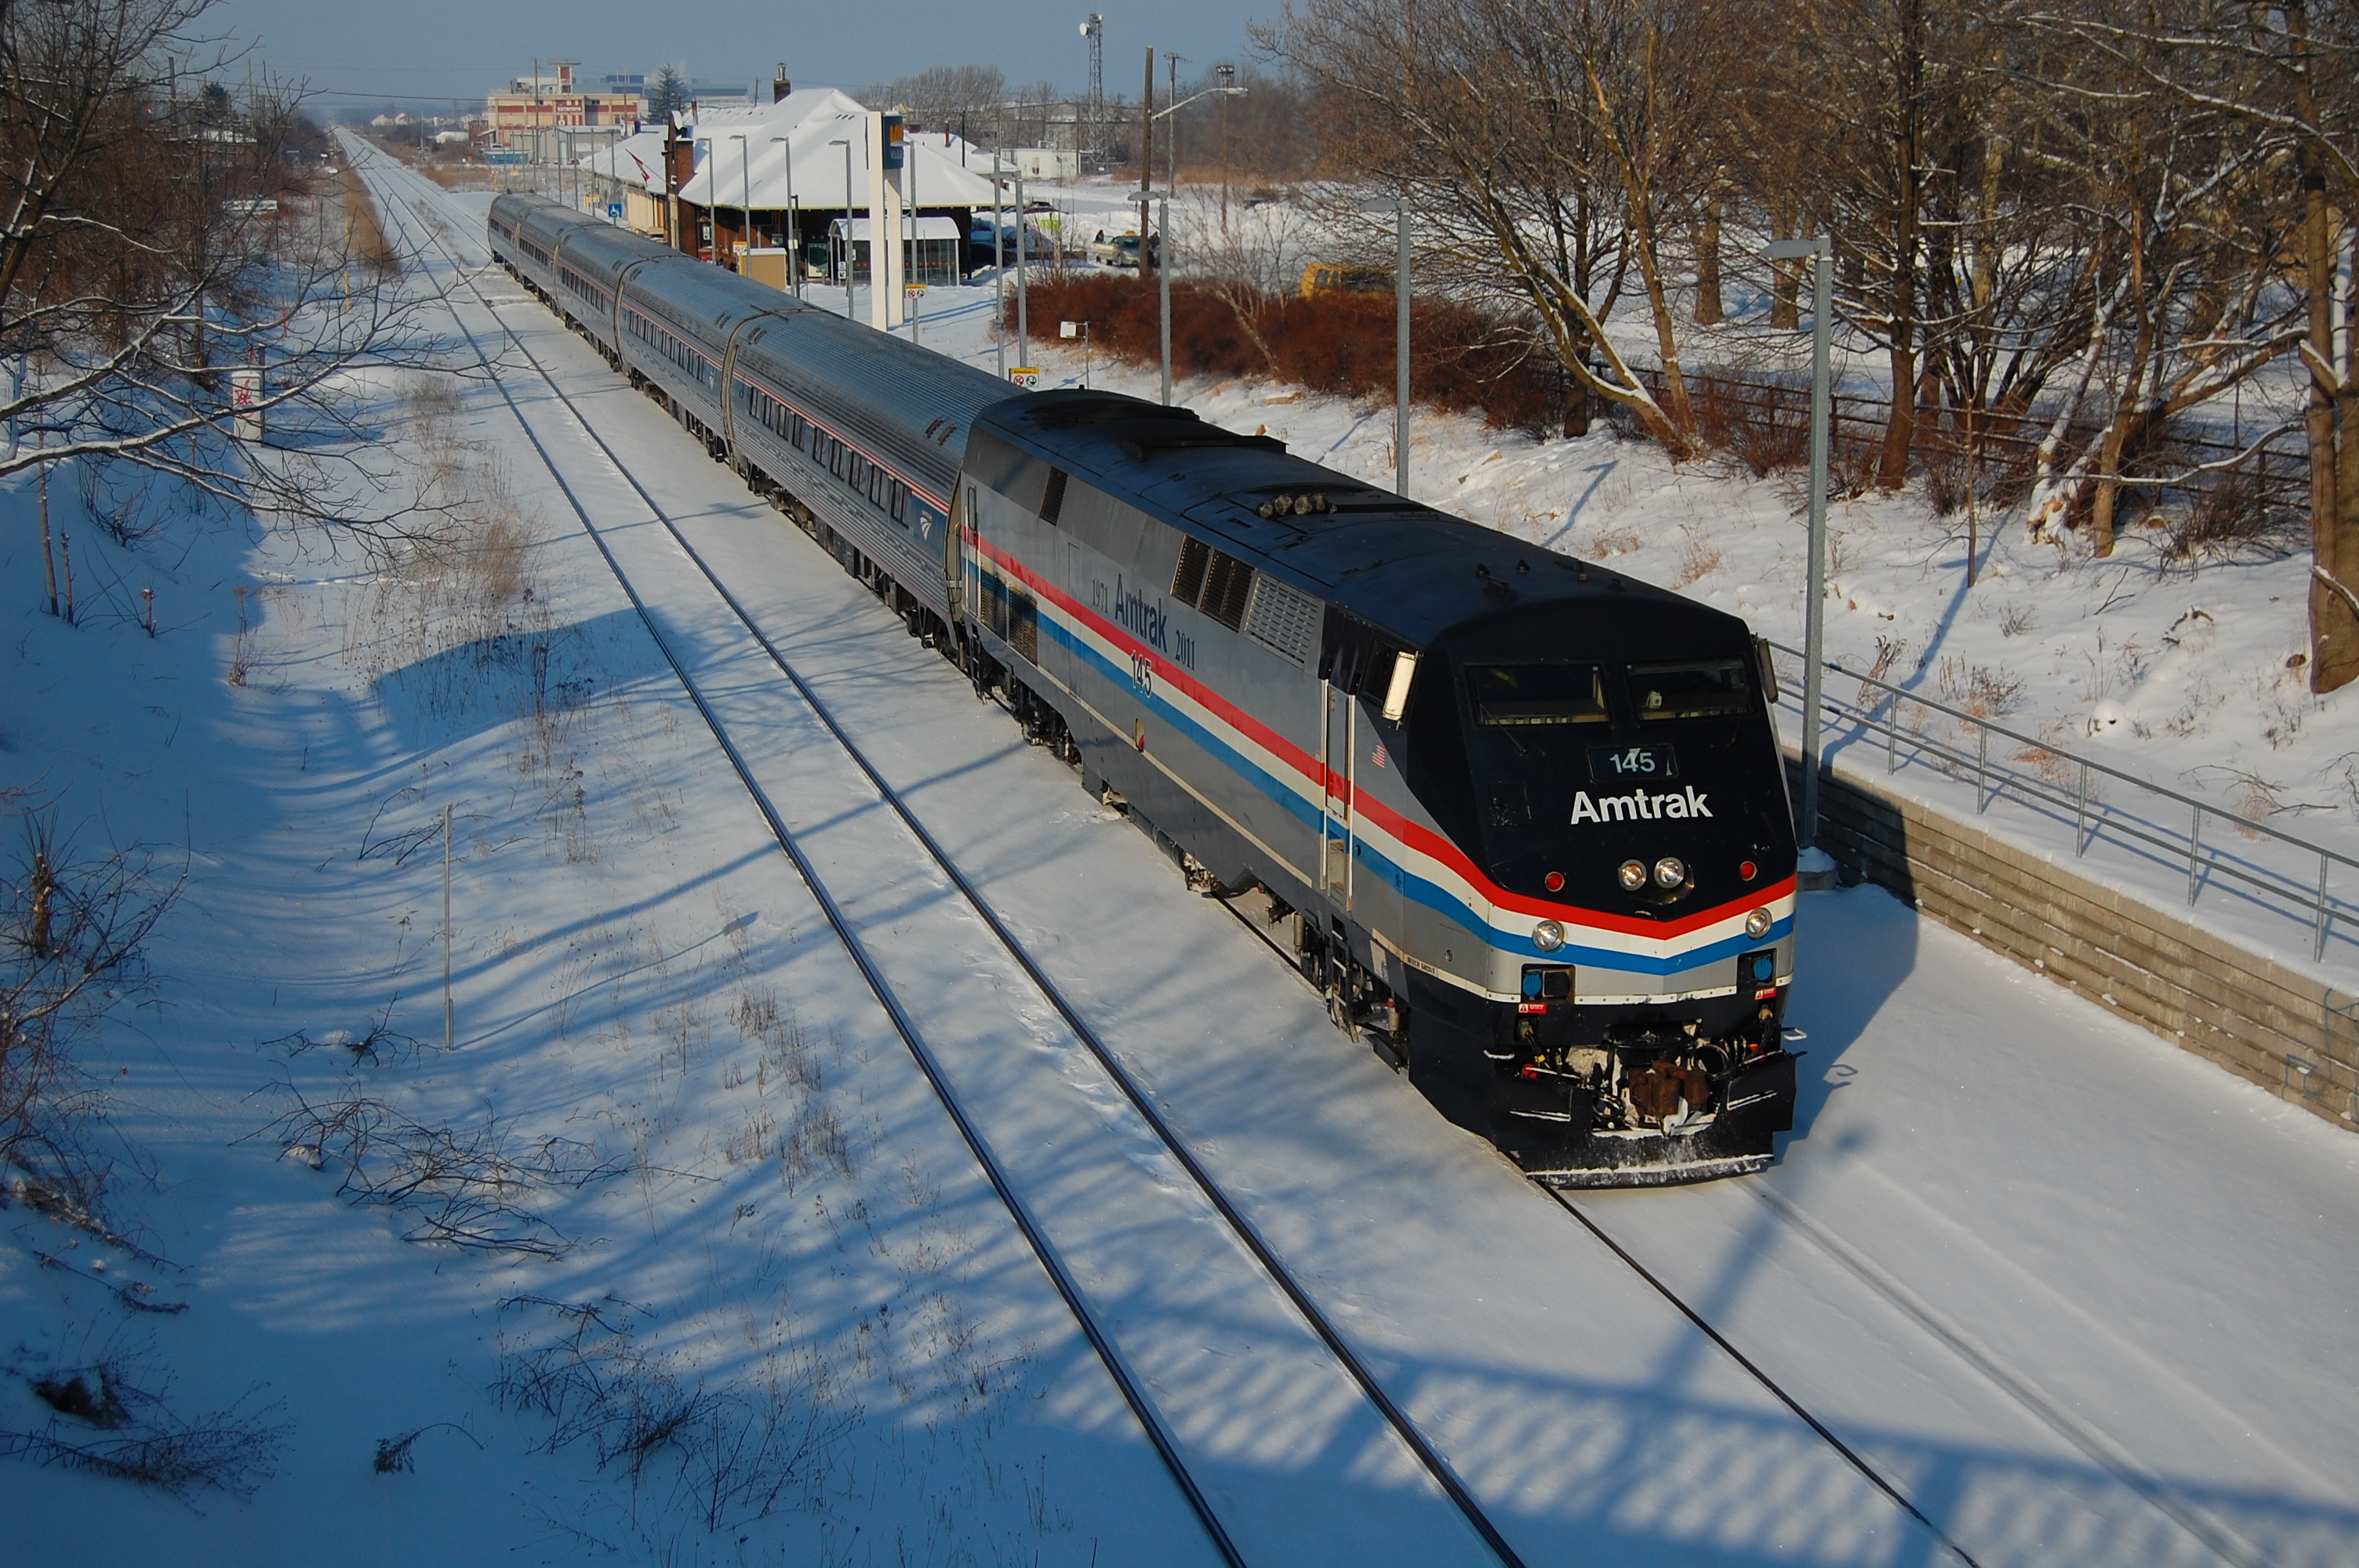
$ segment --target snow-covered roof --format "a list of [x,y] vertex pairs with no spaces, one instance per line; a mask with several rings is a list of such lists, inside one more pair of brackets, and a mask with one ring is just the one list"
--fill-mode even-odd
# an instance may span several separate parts
[[[679,192],[684,201],[701,207],[738,208],[749,201],[756,211],[784,211],[790,186],[797,203],[806,209],[866,207],[864,105],[836,88],[798,89],[776,103],[708,108],[679,134],[706,145],[697,149],[698,168]],[[940,133],[913,133],[904,145],[914,169],[914,193],[919,205],[929,208],[990,206],[993,191],[989,178],[966,166],[989,161],[958,138]],[[664,129],[658,125],[581,157],[581,167],[655,194],[663,191]],[[853,190],[846,199],[843,149],[831,145],[838,140],[851,144]],[[743,151],[731,141],[735,135],[746,138]]]
[[[962,225],[953,218],[937,215],[920,218],[917,237],[920,239],[943,240],[957,240],[962,237]],[[864,217],[854,217],[851,222],[852,237],[855,243],[866,241],[870,236],[870,220]],[[838,217],[830,223],[831,232],[840,235],[846,221]]]
[[664,134],[660,128],[632,135],[578,159],[579,166],[593,173],[608,176],[648,192],[660,193],[664,184],[662,169]]
[[[788,206],[788,153],[792,155],[791,187],[796,202],[804,209],[865,208],[868,198],[865,162],[865,106],[834,88],[796,92],[773,109],[794,105],[793,114],[736,124],[710,114],[698,123],[694,135],[713,142],[697,175],[681,189],[682,200],[698,206],[779,211]],[[915,203],[930,208],[988,205],[992,200],[991,182],[962,165],[974,154],[956,138],[938,133],[915,133],[903,144],[912,168]],[[846,197],[844,148],[830,145],[839,140],[851,144],[853,189]],[[742,151],[728,139],[739,134],[748,138]],[[771,141],[785,136],[785,146]]]

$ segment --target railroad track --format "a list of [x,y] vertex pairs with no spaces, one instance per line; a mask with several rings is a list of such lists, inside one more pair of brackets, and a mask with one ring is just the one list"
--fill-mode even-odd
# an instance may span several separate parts
[[[398,224],[440,253],[573,425],[605,458],[872,786],[1073,1036],[1090,1054],[1343,1371],[1448,1498],[1493,1559],[1509,1568],[1523,1568],[1522,1561],[1440,1453],[1386,1391],[1321,1308],[1209,1174],[1122,1062],[1052,980],[679,528],[484,293],[438,228],[388,204]],[[1031,1248],[1224,1561],[1242,1568],[1248,1562],[1181,1454],[1181,1444],[1006,1169],[1006,1162],[970,1113],[919,1024],[794,832],[790,830],[744,752],[619,561],[589,507],[516,403],[483,343],[454,310],[454,320],[729,762],[779,847],[789,856],[831,926]]]
[[[1210,1175],[1126,1067],[503,316],[438,230],[444,227],[397,211],[405,229],[416,224],[440,253],[571,421],[608,461],[1038,994],[1104,1072],[1206,1200],[1454,1506],[1495,1561],[1519,1566],[1521,1560],[1453,1469],[1388,1394],[1310,1295]],[[494,369],[492,378],[1224,1559],[1234,1564],[1247,1561],[1188,1467],[1175,1437],[925,1042],[925,1035],[782,817],[603,535],[589,510]],[[2253,1561],[2239,1543],[2180,1504],[2128,1458],[1951,1330],[1924,1321],[1922,1305],[1893,1294],[1896,1287],[1861,1271],[1864,1264],[1764,1193],[1778,1221],[1874,1288],[1984,1377],[2227,1563]],[[1534,1183],[1546,1192],[1596,1244],[1650,1289],[1919,1528],[1949,1559],[1977,1568],[1976,1560],[1908,1495],[1908,1492],[1847,1444],[1566,1194]],[[458,326],[488,370],[493,359],[463,321]],[[1231,914],[1266,943],[1248,914],[1231,906]]]

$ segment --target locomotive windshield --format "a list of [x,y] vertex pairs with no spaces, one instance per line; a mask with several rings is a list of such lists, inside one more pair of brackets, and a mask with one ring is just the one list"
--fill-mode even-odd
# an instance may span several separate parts
[[[1538,895],[1549,872],[1560,873],[1565,897],[1631,902],[1614,881],[1616,866],[1641,847],[1665,845],[1701,870],[1688,896],[1727,898],[1743,890],[1734,867],[1772,862],[1787,831],[1773,743],[1748,659],[1709,655],[1636,662],[1468,660],[1457,669],[1470,811],[1488,872],[1505,887]],[[1440,760],[1439,736],[1419,739],[1420,750]]]
[[1634,665],[1629,673],[1633,700],[1642,720],[1680,719],[1742,714],[1749,709],[1749,694],[1744,663],[1735,659]]
[[1476,722],[1485,727],[1601,724],[1608,721],[1603,666],[1590,664],[1477,665],[1467,672]]

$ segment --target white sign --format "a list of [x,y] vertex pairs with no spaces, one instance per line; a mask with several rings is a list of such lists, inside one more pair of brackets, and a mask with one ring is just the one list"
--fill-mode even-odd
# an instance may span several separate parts
[[230,372],[234,438],[242,441],[259,442],[264,438],[263,390],[263,372],[258,368],[238,368]]
[[1037,389],[1039,384],[1040,373],[1037,367],[1012,368],[1008,373],[1011,383],[1027,389]]
[[1060,334],[1062,339],[1070,340],[1077,338],[1080,333],[1080,324],[1072,321],[1061,321],[1060,325]]

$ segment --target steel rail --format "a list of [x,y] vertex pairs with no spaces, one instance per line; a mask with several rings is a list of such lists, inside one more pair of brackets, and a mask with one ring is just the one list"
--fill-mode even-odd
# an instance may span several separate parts
[[[453,319],[634,608],[635,611],[716,741],[777,843],[786,851],[831,925],[1033,1250],[1222,1556],[1234,1568],[1246,1568],[1245,1561],[1178,1453],[1176,1443],[1120,1354],[1097,1323],[1069,1271],[978,1129],[960,1104],[930,1047],[792,833],[788,829],[733,740],[609,547],[578,493],[523,413],[475,335],[453,310]],[[466,274],[466,268],[429,227],[427,235],[495,320],[497,309]],[[533,367],[592,440],[615,460],[538,361]],[[637,490],[636,482],[616,460],[617,470]],[[503,321],[503,333],[523,347]]]
[[[1070,1029],[1096,1060],[1323,1344],[1425,1467],[1495,1556],[1508,1568],[1523,1568],[1522,1559],[1494,1525],[1453,1468],[1383,1387],[1255,1227],[1222,1190],[1118,1057],[1037,962],[973,882],[954,861],[696,548],[574,406],[572,400],[504,320],[501,329],[652,513],[868,780]],[[496,320],[498,310],[484,301]]]
[[1622,1246],[1560,1190],[1535,1182],[1577,1221],[1775,1399],[1811,1430],[1878,1491],[1924,1528],[1940,1546],[1970,1568],[1980,1568],[1976,1561],[1920,1508],[1744,1353],[1688,1303]]

